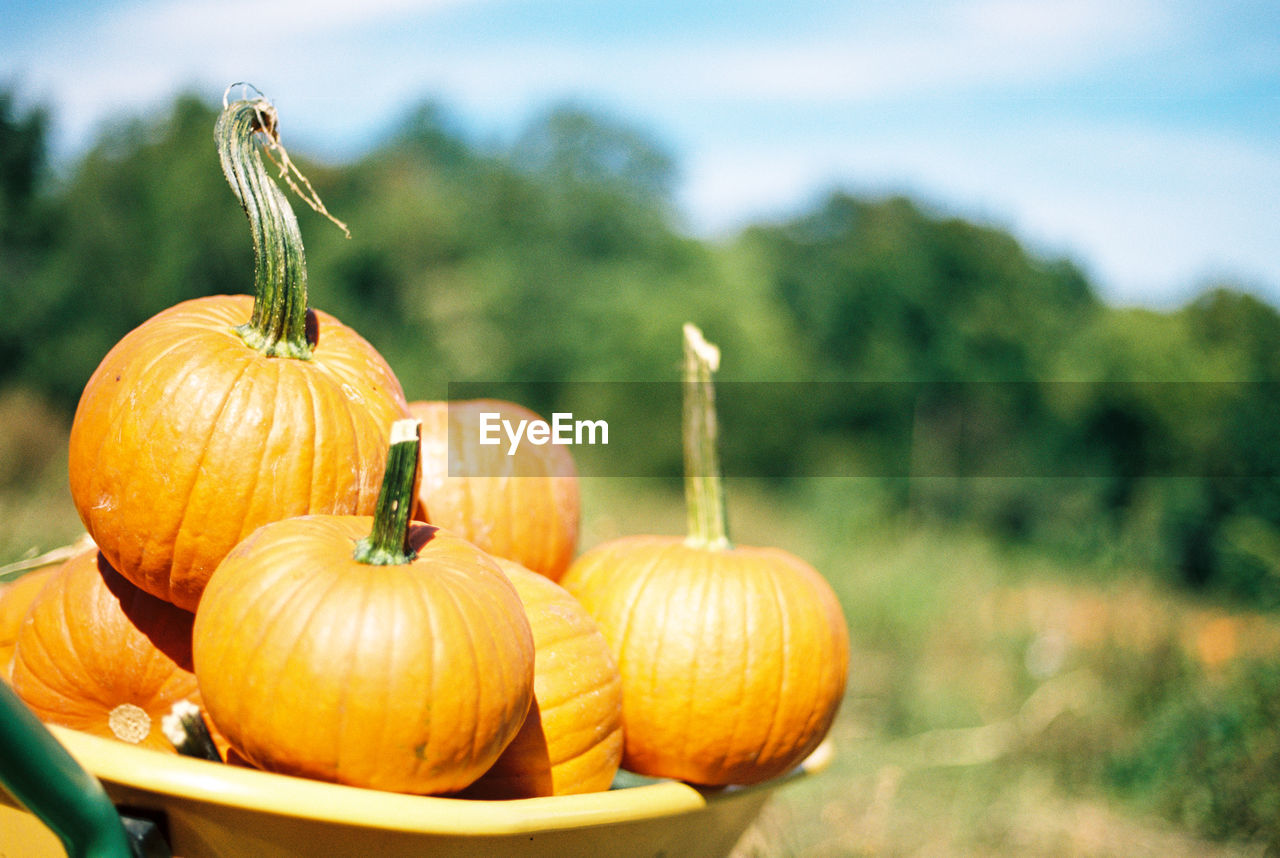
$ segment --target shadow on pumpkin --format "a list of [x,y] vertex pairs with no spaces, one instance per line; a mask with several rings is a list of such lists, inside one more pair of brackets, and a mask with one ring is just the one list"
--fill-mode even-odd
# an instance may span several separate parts
[[469,787],[455,795],[460,798],[492,800],[503,800],[547,796],[553,794],[552,766],[539,706],[535,698],[520,730],[495,763],[484,775]]
[[100,551],[96,558],[96,565],[106,591],[118,602],[122,614],[136,630],[147,638],[153,646],[186,672],[193,673],[192,636],[193,615],[140,589],[113,568]]

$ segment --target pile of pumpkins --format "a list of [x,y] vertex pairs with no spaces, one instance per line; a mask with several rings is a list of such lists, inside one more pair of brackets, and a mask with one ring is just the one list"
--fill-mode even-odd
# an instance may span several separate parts
[[201,297],[166,309],[126,335],[107,354],[83,390],[69,440],[71,495],[90,538],[66,563],[23,576],[0,595],[0,658],[13,689],[44,721],[173,753],[160,724],[178,703],[195,704],[224,762],[373,789],[494,799],[608,790],[619,769],[708,786],[755,783],[786,773],[818,745],[834,719],[845,685],[850,646],[841,609],[829,585],[810,565],[779,549],[730,546],[724,531],[724,498],[717,466],[711,380],[719,352],[686,326],[686,478],[690,534],[617,538],[576,557],[580,496],[574,462],[565,446],[484,447],[464,430],[482,410],[515,421],[538,416],[510,402],[408,402],[391,367],[365,339],[330,315],[308,308],[301,235],[287,200],[263,165],[263,153],[284,159],[271,103],[257,97],[227,104],[214,131],[224,171],[250,222],[255,252],[255,295]]

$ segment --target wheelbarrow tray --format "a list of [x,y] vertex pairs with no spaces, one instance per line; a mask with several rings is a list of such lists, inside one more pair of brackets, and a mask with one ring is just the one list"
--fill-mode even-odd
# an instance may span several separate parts
[[[162,753],[58,727],[50,727],[57,739],[84,768],[99,778],[112,802],[126,813],[156,818],[179,858],[323,858],[498,856],[662,856],[666,858],[727,856],[776,788],[823,769],[834,751],[828,740],[791,774],[756,786],[709,790],[665,779],[588,794],[502,801],[415,796],[338,785]],[[0,788],[0,855],[27,858],[64,858],[59,839]]]

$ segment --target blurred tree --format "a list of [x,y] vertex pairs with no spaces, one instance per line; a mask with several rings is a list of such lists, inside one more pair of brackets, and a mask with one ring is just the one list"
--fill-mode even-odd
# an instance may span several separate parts
[[544,177],[549,185],[567,193],[599,188],[642,203],[669,205],[677,176],[674,159],[641,130],[580,107],[562,104],[535,118],[518,137],[511,151],[512,163],[518,168]]
[[[351,226],[351,239],[295,201],[308,256],[310,300],[364,334],[386,356],[412,398],[444,398],[450,381],[500,385],[504,395],[546,414],[574,403],[573,382],[674,381],[678,376],[680,325],[693,320],[721,347],[725,471],[781,478],[803,474],[879,474],[902,508],[993,527],[1006,537],[1112,556],[1120,551],[1195,586],[1280,605],[1280,446],[1270,427],[1280,426],[1280,313],[1238,289],[1219,285],[1175,313],[1106,307],[1070,260],[1037,258],[1004,230],[930,213],[905,197],[869,201],[838,191],[791,221],[751,226],[727,243],[703,242],[684,234],[674,207],[675,159],[635,126],[574,106],[557,106],[534,118],[508,148],[477,145],[442,105],[428,101],[411,108],[386,141],[352,164],[323,165],[292,153],[332,212]],[[0,95],[0,382],[25,384],[70,413],[89,374],[114,342],[149,316],[187,297],[252,290],[252,247],[243,215],[221,175],[211,135],[217,107],[185,94],[157,118],[119,118],[56,183],[44,167],[45,111],[18,111],[13,94]],[[616,383],[592,388],[600,411],[624,415],[645,445],[611,448],[599,472],[679,473],[678,433],[650,386]]]
[[918,381],[1025,380],[1040,377],[1063,335],[1086,321],[1101,306],[1082,275],[1067,261],[1042,262],[1028,255],[1009,234],[952,218],[933,219],[903,197],[869,202],[836,192],[815,212],[781,226],[751,229],[752,240],[766,246],[778,294],[810,339],[814,362],[847,377]]
[[28,213],[34,201],[45,166],[45,140],[48,118],[46,110],[40,107],[29,108],[22,116],[18,115],[16,94],[10,90],[2,90],[0,94],[0,219],[6,239],[23,226],[22,216]]
[[445,106],[435,101],[424,101],[410,108],[392,134],[385,148],[390,150],[402,152],[421,160],[454,170],[467,167],[475,159],[471,144],[467,141],[458,121]]
[[47,201],[46,142],[48,115],[44,108],[34,107],[20,113],[15,92],[3,89],[0,93],[0,304],[6,308],[0,321],[0,383],[11,381],[35,346],[40,331],[30,329],[27,324],[32,298],[31,278],[42,261],[52,239],[52,212]]
[[167,115],[149,123],[134,119],[122,119],[108,128],[67,179],[56,200],[59,230],[31,284],[33,290],[22,325],[28,329],[49,332],[41,348],[28,353],[19,370],[25,381],[45,391],[65,407],[74,405],[86,380],[111,345],[132,328],[160,310],[183,299],[207,294],[252,292],[252,249],[244,218],[221,174],[212,140],[213,110],[194,96],[182,96]]
[[[753,227],[743,238],[762,259],[781,309],[793,319],[810,377],[834,382],[812,418],[820,432],[844,434],[870,453],[853,464],[871,474],[960,477],[1013,475],[1041,467],[1046,451],[1039,422],[1045,419],[1044,390],[1034,383],[1047,377],[1061,342],[1102,310],[1081,272],[1066,261],[1042,261],[1027,254],[1008,233],[950,218],[932,217],[903,197],[871,202],[835,192],[813,212],[781,225]],[[983,514],[1012,522],[1020,519],[1024,484],[985,482],[983,492],[999,487],[1004,497],[977,497],[978,482],[950,479],[915,483],[911,503],[954,517],[975,515],[974,503],[992,507]]]

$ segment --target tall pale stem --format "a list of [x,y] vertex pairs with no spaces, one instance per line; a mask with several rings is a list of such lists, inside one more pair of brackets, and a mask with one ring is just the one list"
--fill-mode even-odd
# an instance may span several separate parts
[[731,547],[727,534],[725,497],[717,447],[718,432],[712,376],[719,366],[719,350],[705,341],[698,327],[687,323],[684,327],[683,416],[683,435],[686,508],[688,525],[687,544],[712,550],[724,550]]

